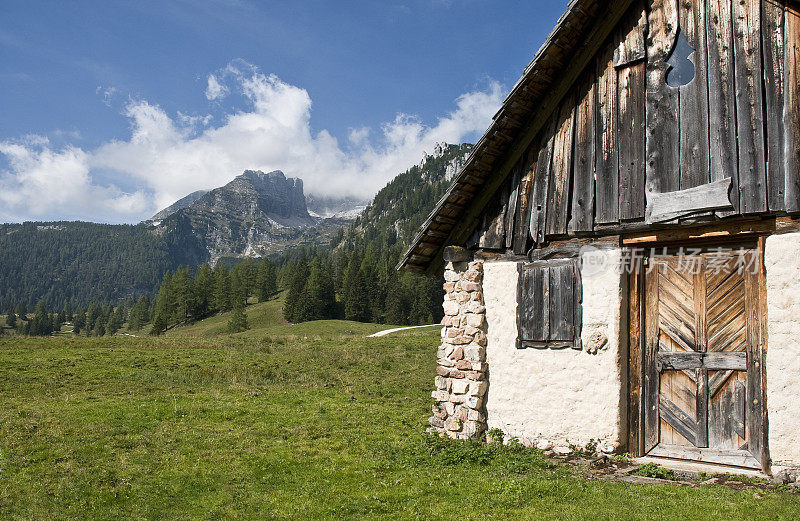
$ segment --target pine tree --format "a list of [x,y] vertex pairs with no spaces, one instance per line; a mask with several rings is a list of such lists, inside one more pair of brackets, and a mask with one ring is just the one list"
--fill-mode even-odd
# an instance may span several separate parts
[[86,317],[87,336],[91,334],[95,324],[98,318],[101,314],[101,309],[97,304],[93,303],[88,306]]
[[275,266],[273,262],[268,258],[265,257],[258,266],[258,273],[256,295],[259,302],[264,302],[268,300],[277,292],[277,282]]
[[194,283],[194,295],[195,307],[193,317],[196,320],[209,316],[215,311],[214,292],[214,275],[210,266],[206,262],[198,269]]
[[249,329],[247,318],[244,312],[244,305],[241,300],[237,298],[234,305],[232,313],[227,325],[228,331],[231,333],[237,333]]
[[177,269],[170,282],[171,298],[171,313],[169,321],[176,324],[181,324],[191,320],[194,314],[195,306],[193,281],[190,271],[188,267],[182,267]]
[[344,313],[346,320],[361,321],[366,321],[368,316],[368,291],[359,264],[358,259],[354,257],[349,261],[345,276],[343,287]]
[[312,263],[300,303],[298,311],[299,321],[317,320],[334,318],[336,307],[334,290],[332,281],[322,263],[319,259],[315,259]]
[[224,262],[220,261],[214,268],[215,287],[214,297],[216,309],[220,312],[229,311],[231,308],[230,294],[231,290],[231,282],[230,275]]
[[149,322],[149,312],[150,304],[148,296],[142,296],[136,301],[131,310],[128,325],[128,330],[133,331],[140,331],[144,325]]
[[85,328],[86,324],[86,314],[82,308],[78,308],[74,314],[73,319],[73,332],[75,335],[79,335],[81,331]]
[[16,306],[15,313],[17,317],[23,320],[27,321],[27,308],[26,303],[23,301]]
[[15,328],[17,323],[17,319],[16,315],[13,311],[9,311],[9,312],[6,318],[6,325],[11,328]]
[[96,319],[95,323],[92,329],[92,336],[104,336],[106,333],[104,318],[101,314]]
[[302,315],[304,304],[303,302],[305,285],[309,275],[309,266],[304,256],[298,262],[295,267],[288,290],[286,299],[284,305],[284,315],[287,320],[291,322],[299,322],[303,320]]
[[108,321],[106,328],[106,333],[111,336],[120,330],[125,321],[125,308],[124,304],[120,304],[111,315]]
[[164,332],[170,325],[170,321],[174,313],[175,306],[173,304],[174,298],[172,284],[172,276],[168,271],[164,275],[156,300],[152,327],[150,333],[152,335],[158,335]]

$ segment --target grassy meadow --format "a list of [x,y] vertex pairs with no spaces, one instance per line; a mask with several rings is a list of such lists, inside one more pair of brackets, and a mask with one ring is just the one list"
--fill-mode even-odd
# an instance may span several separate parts
[[390,326],[334,321],[285,325],[277,301],[247,307],[251,330],[233,335],[224,334],[227,317],[221,316],[169,332],[162,337],[46,338],[0,337],[0,519],[155,519],[622,519],[797,519],[800,497],[788,492],[767,492],[763,497],[714,485],[694,489],[673,485],[651,486],[595,481],[549,460],[535,450],[433,439],[422,435],[430,409],[438,328],[424,328],[372,339],[365,336]]

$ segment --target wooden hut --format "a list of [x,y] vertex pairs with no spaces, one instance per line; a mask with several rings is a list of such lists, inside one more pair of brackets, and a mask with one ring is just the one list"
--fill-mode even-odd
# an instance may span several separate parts
[[573,0],[506,100],[464,166],[413,241],[398,268],[445,277],[444,317],[430,430],[464,438],[495,428],[540,448],[599,440],[601,450],[755,468],[768,472],[800,464],[800,318],[800,227],[793,217],[800,208],[800,5],[784,0]]

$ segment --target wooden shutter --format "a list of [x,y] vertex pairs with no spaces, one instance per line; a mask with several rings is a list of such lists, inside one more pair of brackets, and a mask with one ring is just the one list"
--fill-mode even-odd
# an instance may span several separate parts
[[581,322],[581,288],[579,267],[577,259],[559,259],[519,264],[518,303],[517,313],[518,333],[517,347],[557,348],[572,347],[581,348],[580,338]]

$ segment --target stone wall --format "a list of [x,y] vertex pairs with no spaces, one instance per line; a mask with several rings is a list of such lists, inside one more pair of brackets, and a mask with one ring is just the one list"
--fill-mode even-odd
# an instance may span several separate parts
[[482,288],[483,272],[482,261],[467,262],[448,262],[445,267],[444,278],[445,299],[443,305],[445,315],[442,322],[442,342],[437,351],[438,364],[436,369],[435,386],[432,396],[436,402],[432,407],[433,416],[428,420],[431,426],[428,431],[460,439],[479,436],[485,431],[486,419],[484,408],[484,397],[488,387],[485,355],[487,342],[485,312]]

